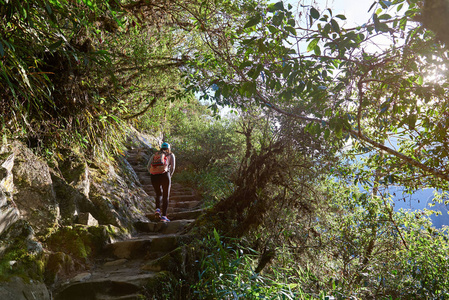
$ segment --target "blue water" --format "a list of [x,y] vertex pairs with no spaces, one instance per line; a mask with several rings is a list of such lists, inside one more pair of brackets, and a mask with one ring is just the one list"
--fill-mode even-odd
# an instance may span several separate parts
[[449,226],[449,205],[442,203],[435,203],[435,205],[431,207],[432,206],[428,205],[433,203],[434,195],[434,189],[428,189],[420,190],[411,195],[407,195],[403,193],[401,188],[390,188],[390,194],[396,194],[393,199],[394,203],[394,210],[398,211],[401,209],[416,211],[414,210],[422,210],[425,208],[435,211],[439,211],[442,213],[439,215],[432,215],[431,218],[434,228],[441,228],[444,226]]

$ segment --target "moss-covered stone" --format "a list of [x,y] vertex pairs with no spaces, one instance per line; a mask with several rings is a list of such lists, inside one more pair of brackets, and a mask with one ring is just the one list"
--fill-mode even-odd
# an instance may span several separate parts
[[77,225],[73,226],[68,226],[60,228],[60,229],[52,234],[46,241],[48,249],[54,252],[63,252],[78,260],[84,261],[93,256],[100,254],[106,244],[111,242],[117,239],[128,235],[127,232],[121,229],[110,225],[102,226],[92,226]]
[[89,228],[81,225],[69,226],[60,228],[59,230],[55,232],[48,238],[46,242],[49,249],[56,252],[63,252],[69,254],[75,259],[84,260],[88,259],[92,255],[98,253],[106,242],[106,236],[102,233],[97,233],[93,230],[89,230]]
[[30,225],[25,220],[20,220],[12,225],[9,229],[0,235],[0,281],[6,280],[14,275],[28,280],[29,279],[40,280],[42,277],[44,268],[43,259],[44,259],[42,245],[38,242],[34,240],[34,232]]

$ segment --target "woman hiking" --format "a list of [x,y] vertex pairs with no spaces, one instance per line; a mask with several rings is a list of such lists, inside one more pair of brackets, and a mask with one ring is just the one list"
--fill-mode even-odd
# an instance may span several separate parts
[[[163,222],[171,222],[167,217],[167,213],[171,183],[171,178],[175,170],[175,156],[170,149],[170,144],[164,142],[161,146],[160,150],[151,156],[147,167],[150,173],[151,181],[156,194],[155,200],[156,208],[155,214],[156,218]],[[162,200],[162,211],[161,208],[161,198]]]

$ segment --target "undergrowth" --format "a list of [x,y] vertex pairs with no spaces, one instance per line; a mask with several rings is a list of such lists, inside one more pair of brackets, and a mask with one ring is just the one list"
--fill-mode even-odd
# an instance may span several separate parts
[[301,288],[302,281],[296,269],[287,269],[273,265],[268,267],[268,270],[258,273],[254,272],[261,254],[257,251],[236,240],[225,241],[215,229],[213,235],[206,238],[203,245],[208,250],[202,259],[200,270],[198,273],[198,282],[192,286],[193,292],[195,299],[327,299],[324,293],[313,296],[306,294]]
[[228,171],[224,168],[215,167],[199,172],[191,170],[185,170],[175,175],[177,181],[189,186],[193,186],[201,195],[205,207],[209,207],[212,206],[220,200],[225,198],[232,194],[234,190],[234,185],[231,180],[228,179]]

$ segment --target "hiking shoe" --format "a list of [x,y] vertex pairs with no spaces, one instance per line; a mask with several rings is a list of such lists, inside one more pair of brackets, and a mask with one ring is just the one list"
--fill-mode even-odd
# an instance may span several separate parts
[[161,211],[158,207],[155,212],[155,217],[158,219],[160,219],[162,214],[161,215]]
[[160,220],[163,222],[170,222],[170,221],[166,216],[162,216]]

